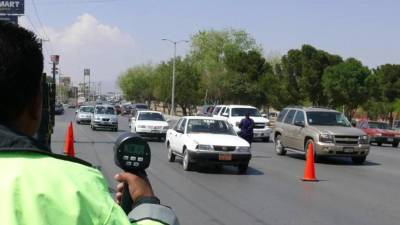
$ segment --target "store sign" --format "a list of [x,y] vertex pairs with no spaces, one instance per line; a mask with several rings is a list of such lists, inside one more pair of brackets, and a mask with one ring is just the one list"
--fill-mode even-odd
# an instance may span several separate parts
[[0,0],[0,14],[24,14],[24,0]]
[[4,21],[15,24],[17,25],[18,23],[18,16],[4,16],[0,15],[0,21]]

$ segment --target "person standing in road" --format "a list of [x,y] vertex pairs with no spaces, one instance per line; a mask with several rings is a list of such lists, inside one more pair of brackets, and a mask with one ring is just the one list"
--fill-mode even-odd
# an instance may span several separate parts
[[[40,43],[33,33],[15,25],[0,21],[0,178],[0,212],[1,224],[14,225],[125,225],[133,224],[138,225],[178,225],[179,223],[173,211],[168,207],[161,205],[159,199],[154,195],[151,185],[148,181],[133,174],[124,172],[116,175],[115,178],[118,182],[115,202],[112,198],[107,187],[106,181],[100,171],[92,167],[89,163],[79,159],[52,153],[48,147],[43,145],[33,138],[38,128],[41,119],[42,109],[42,88],[43,56]],[[121,200],[124,184],[128,184],[129,192],[134,203],[132,211],[127,216],[118,204]]]
[[251,119],[249,114],[248,111],[245,115],[245,118],[241,120],[240,125],[239,123],[240,132],[239,136],[246,140],[250,145],[251,145],[253,138],[254,121]]

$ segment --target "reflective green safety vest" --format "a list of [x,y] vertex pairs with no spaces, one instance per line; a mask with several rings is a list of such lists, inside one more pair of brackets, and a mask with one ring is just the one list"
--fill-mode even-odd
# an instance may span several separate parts
[[142,204],[138,206],[127,216],[111,197],[105,179],[97,169],[79,163],[58,159],[48,155],[29,152],[8,151],[0,151],[0,224],[9,225],[115,225],[127,225],[131,224],[146,225],[179,224],[172,210],[165,206],[154,204]]

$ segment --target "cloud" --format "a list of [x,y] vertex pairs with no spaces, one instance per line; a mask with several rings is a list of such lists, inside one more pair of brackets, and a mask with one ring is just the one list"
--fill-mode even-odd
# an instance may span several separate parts
[[[83,68],[91,68],[91,81],[98,82],[102,82],[103,90],[108,91],[113,91],[117,77],[122,72],[134,64],[137,59],[135,52],[135,43],[133,37],[129,34],[123,32],[117,27],[103,24],[90,14],[83,14],[76,19],[72,24],[61,28],[49,27],[45,27],[45,32],[41,29],[37,31],[39,37],[49,38],[51,42],[43,42],[48,54],[56,54],[60,55],[60,70],[63,75],[72,77],[74,83],[83,82]],[[20,25],[32,30],[29,21],[23,17],[20,21]],[[48,72],[50,67],[47,63],[45,65]],[[46,62],[49,62],[49,56],[46,54]]]

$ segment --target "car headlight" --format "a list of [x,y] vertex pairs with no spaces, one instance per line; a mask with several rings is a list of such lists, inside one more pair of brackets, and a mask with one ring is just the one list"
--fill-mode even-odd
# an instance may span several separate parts
[[369,139],[367,135],[361,135],[363,136],[359,136],[359,144],[368,144],[369,143]]
[[169,126],[165,126],[164,125],[163,130],[168,130],[169,128]]
[[97,121],[101,120],[101,118],[99,117],[95,117],[96,122]]
[[375,133],[374,136],[378,136],[378,137],[382,136],[382,133]]
[[328,143],[332,143],[334,139],[333,135],[329,134],[321,134],[319,137],[319,141],[322,142]]
[[400,134],[396,134],[395,137],[400,138]]
[[237,151],[240,152],[249,152],[250,151],[250,147],[240,146],[238,148],[237,146]]
[[199,144],[201,145],[197,145],[197,149],[200,150],[213,150],[213,147],[210,145],[203,145]]
[[113,122],[117,122],[118,121],[117,118],[111,118],[112,123]]
[[139,125],[138,128],[145,129],[147,127],[144,125]]

